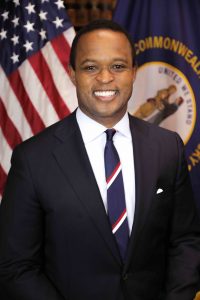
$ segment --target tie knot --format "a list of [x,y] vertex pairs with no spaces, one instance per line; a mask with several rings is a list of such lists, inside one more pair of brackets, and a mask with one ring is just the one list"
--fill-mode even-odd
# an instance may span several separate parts
[[107,136],[107,140],[110,141],[112,140],[114,135],[116,132],[116,130],[112,128],[113,129],[108,129],[105,131]]

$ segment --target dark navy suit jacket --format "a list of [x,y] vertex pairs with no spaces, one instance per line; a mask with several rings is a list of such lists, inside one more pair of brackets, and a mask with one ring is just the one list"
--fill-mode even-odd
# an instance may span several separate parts
[[[12,164],[0,210],[0,300],[7,300],[156,300],[161,298],[168,300],[192,300],[196,292],[199,279],[198,269],[200,258],[200,227],[192,195],[182,143],[178,135],[130,116],[130,125],[133,142],[135,169],[135,178],[129,178],[136,186],[136,204],[134,220],[126,261],[122,263],[119,253],[87,154],[74,113],[73,114],[17,147],[13,153]],[[164,191],[157,195],[158,188]]]

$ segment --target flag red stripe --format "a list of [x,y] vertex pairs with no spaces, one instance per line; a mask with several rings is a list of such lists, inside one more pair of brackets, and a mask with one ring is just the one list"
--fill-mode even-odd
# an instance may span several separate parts
[[52,46],[60,61],[66,71],[68,72],[69,57],[70,53],[70,47],[67,41],[63,35],[59,35],[59,36],[52,40],[51,42]]
[[70,113],[70,112],[65,103],[61,97],[54,83],[54,81],[50,70],[41,52],[39,50],[38,52],[29,58],[30,63],[39,79],[49,98],[59,117],[59,118],[63,118]]
[[7,177],[7,175],[3,169],[1,165],[0,166],[0,194],[2,195],[5,184]]
[[0,99],[0,112],[1,128],[7,142],[13,150],[14,146],[22,142],[22,139],[17,129],[10,118],[9,117],[7,113],[3,102],[1,98]]
[[16,71],[11,74],[8,78],[11,86],[19,102],[20,103],[25,116],[29,123],[33,133],[34,134],[38,133],[40,131],[45,128],[44,122],[43,122],[34,106],[33,105],[24,87],[24,85],[19,73],[17,69]]

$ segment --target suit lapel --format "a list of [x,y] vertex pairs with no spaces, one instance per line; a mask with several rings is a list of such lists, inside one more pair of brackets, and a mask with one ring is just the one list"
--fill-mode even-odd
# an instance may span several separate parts
[[[61,142],[59,147],[54,151],[54,155],[64,174],[70,183],[80,202],[85,208],[96,228],[114,257],[116,258],[117,262],[121,264],[121,261],[118,248],[110,227],[107,216],[95,178],[87,154],[78,125],[76,121],[75,114],[73,114],[65,120],[55,134]],[[132,134],[134,154],[135,174],[136,195],[135,204],[135,212],[133,226],[129,244],[127,257],[124,269],[126,271],[138,239],[146,220],[151,203],[152,196],[155,191],[156,177],[157,172],[156,171],[158,152],[157,148],[150,139],[148,126],[141,126],[140,122],[134,118],[130,118],[130,126]]]
[[113,255],[119,263],[121,263],[119,253],[110,226],[100,193],[93,173],[85,147],[82,138],[78,125],[76,121],[75,114],[73,114],[65,120],[68,122],[63,123],[61,128],[56,132],[56,137],[60,139],[61,143],[59,147],[58,146],[54,152],[54,155],[63,172],[67,179],[70,183],[78,199],[85,208],[90,216],[93,223],[96,227],[99,233],[104,240],[107,246],[110,250]]
[[134,220],[130,240],[128,250],[127,258],[125,268],[126,269],[130,261],[133,252],[138,240],[143,227],[145,225],[148,214],[152,201],[152,197],[155,192],[156,184],[156,176],[157,172],[156,170],[158,155],[157,151],[158,147],[155,146],[150,138],[149,131],[150,130],[148,126],[141,126],[141,122],[134,118],[130,118],[130,126],[132,135],[134,156],[135,174],[135,187],[136,191],[135,204],[135,209]]

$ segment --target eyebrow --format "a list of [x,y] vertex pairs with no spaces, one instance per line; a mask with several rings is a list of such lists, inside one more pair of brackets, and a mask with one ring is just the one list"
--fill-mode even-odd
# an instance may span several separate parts
[[[96,63],[97,61],[98,60],[90,59],[86,59],[80,63],[82,64],[80,65],[84,65],[86,63]],[[115,59],[111,61],[113,62],[122,62],[127,63],[128,61],[129,60],[125,59],[118,57],[120,58],[115,58]]]
[[82,65],[89,62],[90,63],[95,63],[97,61],[95,60],[89,59],[85,59],[85,60],[81,62],[81,66]]

